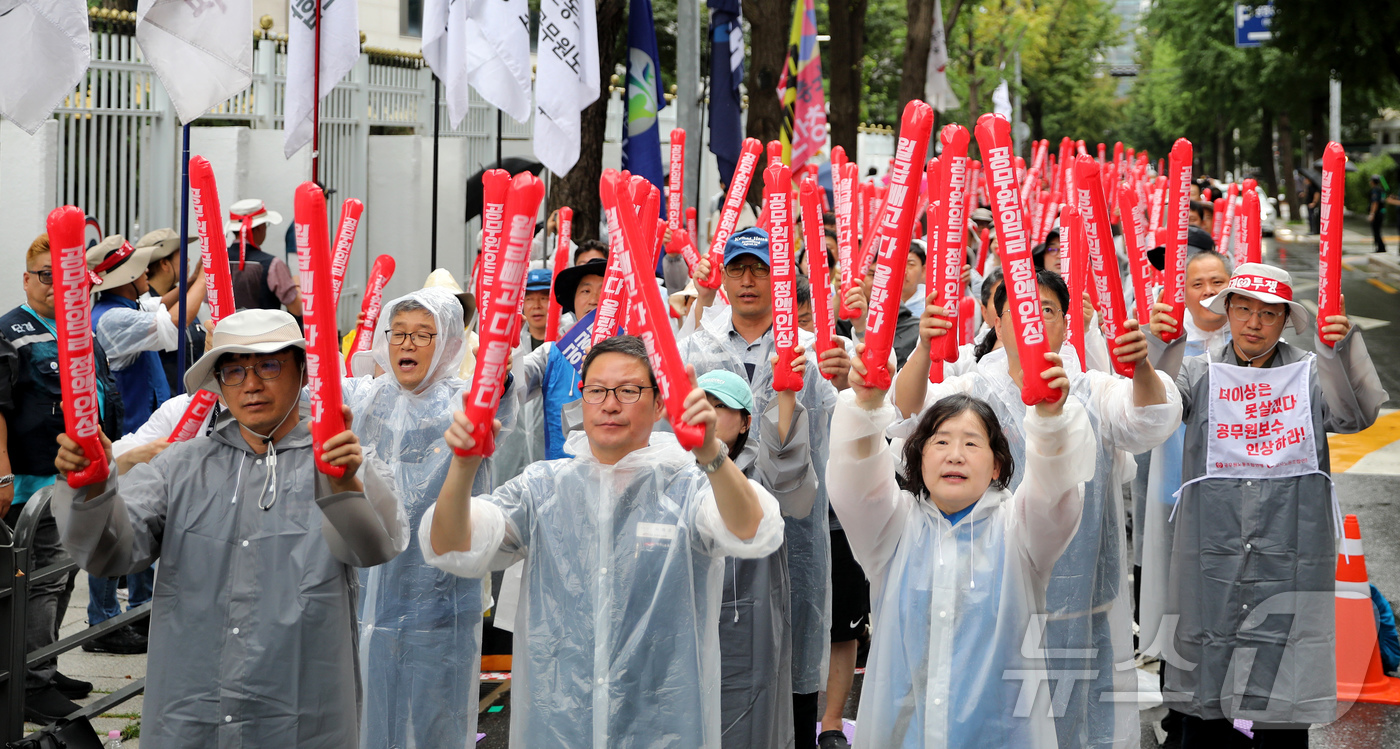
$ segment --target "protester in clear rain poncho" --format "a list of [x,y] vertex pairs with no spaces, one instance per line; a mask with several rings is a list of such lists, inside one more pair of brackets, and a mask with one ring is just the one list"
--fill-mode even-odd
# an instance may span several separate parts
[[[858,359],[853,362],[850,393],[841,395],[832,422],[832,449],[826,473],[832,499],[855,555],[871,580],[874,630],[857,722],[855,746],[882,748],[1007,747],[1051,749],[1057,744],[1038,630],[1046,613],[1046,589],[1054,565],[1076,532],[1083,502],[1081,483],[1092,478],[1100,451],[1082,401],[1069,396],[1066,375],[1053,354],[1054,367],[1043,374],[1062,393],[1057,401],[1026,411],[1018,428],[1025,440],[1019,463],[1014,458],[993,407],[968,395],[953,395],[930,408],[910,436],[901,461],[883,433],[899,416],[881,391],[864,388],[865,365]],[[1024,477],[1013,493],[1008,487],[1013,469]]]
[[[1165,687],[1184,714],[1183,747],[1218,746],[1236,719],[1254,720],[1256,737],[1291,745],[1305,745],[1308,724],[1333,721],[1337,710],[1334,606],[1337,535],[1342,521],[1331,484],[1327,432],[1354,433],[1372,425],[1387,397],[1360,331],[1346,316],[1343,298],[1340,313],[1323,320],[1328,346],[1319,337],[1309,312],[1295,300],[1289,273],[1257,262],[1236,267],[1228,287],[1205,305],[1215,314],[1229,315],[1230,343],[1184,361],[1176,356],[1185,346],[1180,337],[1165,349],[1158,365],[1175,372],[1184,407],[1183,481],[1176,507],[1165,609],[1180,615],[1174,631],[1159,631],[1158,640],[1172,648],[1162,653]],[[1280,339],[1288,324],[1313,339],[1313,354]],[[1159,304],[1154,307],[1153,332],[1161,334],[1175,327]],[[1259,413],[1267,412],[1269,452],[1260,451]],[[1270,395],[1245,406],[1266,385]]]
[[[356,590],[353,568],[379,565],[399,555],[408,542],[402,506],[392,488],[388,469],[347,430],[325,441],[325,461],[348,467],[340,480],[315,471],[308,413],[297,404],[303,380],[305,342],[294,319],[283,311],[249,310],[225,317],[213,334],[214,348],[186,372],[186,388],[207,387],[218,391],[231,412],[209,435],[174,444],[118,478],[115,464],[106,483],[74,490],[59,480],[52,505],[65,547],[83,568],[98,575],[126,574],[161,560],[155,587],[141,743],[159,749],[241,746],[343,749],[357,745],[360,691],[354,620]],[[65,472],[88,464],[75,444],[62,435],[56,467]]]
[[[1132,615],[1118,459],[1119,451],[1143,452],[1165,441],[1180,423],[1180,400],[1166,377],[1147,365],[1145,334],[1135,329],[1119,338],[1117,345],[1126,360],[1137,362],[1133,380],[1093,370],[1070,374],[1070,397],[1083,405],[1096,439],[1096,471],[1086,486],[1082,522],[1049,578],[1045,601],[1049,619],[1044,626],[1051,685],[1056,695],[1056,732],[1061,748],[1121,746],[1140,731],[1135,703],[1114,699],[1114,693],[1136,693],[1136,677],[1131,669],[1118,669],[1118,664],[1133,662]],[[1005,428],[1012,454],[1020,462],[1027,442],[1019,426],[1027,413],[1020,394],[1021,367],[1014,344],[984,356],[975,372],[928,385],[928,340],[947,330],[948,321],[935,317],[936,307],[924,316],[920,343],[894,384],[895,402],[910,418],[888,430],[891,437],[907,438],[917,423],[917,416],[947,394],[962,393],[985,399]],[[1069,294],[1058,274],[1041,270],[1037,275],[1047,338],[1052,350],[1062,347],[1066,323],[1064,310]],[[994,294],[1001,338],[1014,339],[1015,332],[1006,310],[1006,291],[1004,287]],[[1016,472],[1009,486],[1016,488],[1024,477]]]
[[[710,307],[717,292],[700,287],[701,327],[679,343],[680,358],[700,373],[725,369],[745,378],[750,385],[756,409],[763,412],[774,395],[770,356],[775,352],[771,327],[773,309],[767,233],[754,227],[731,236],[724,253],[723,287],[732,306]],[[830,535],[828,525],[828,493],[820,483],[812,512],[801,518],[786,518],[786,541],[792,585],[793,690],[795,714],[803,709],[811,716],[795,715],[797,736],[809,730],[815,744],[817,692],[825,686],[829,653],[830,619]],[[820,476],[826,465],[829,417],[839,387],[844,388],[849,359],[845,349],[835,348],[828,352],[808,351],[809,363],[798,399],[808,414],[811,460]],[[697,263],[696,278],[709,273],[709,258]],[[818,357],[822,368],[835,373],[832,382],[824,379],[817,365]]]
[[[460,747],[476,731],[482,613],[490,604],[481,580],[458,577],[425,564],[415,535],[421,518],[436,497],[447,474],[451,453],[442,438],[470,383],[457,378],[465,344],[460,301],[447,290],[430,287],[385,303],[373,344],[373,359],[384,375],[343,380],[345,402],[353,410],[357,431],[366,445],[373,446],[392,471],[395,491],[403,499],[411,535],[408,549],[392,561],[361,573],[364,586],[360,615],[361,671],[366,688],[361,745],[367,749]],[[484,494],[492,489],[489,460],[477,476],[473,490]],[[505,397],[500,417],[507,423],[513,422],[513,398]]]
[[[534,749],[720,748],[720,658],[717,623],[721,614],[722,557],[761,558],[778,550],[784,533],[778,504],[762,487],[744,478],[714,436],[715,411],[697,387],[686,396],[685,423],[707,425],[706,441],[691,453],[681,449],[672,433],[652,430],[664,412],[639,338],[615,335],[594,345],[583,365],[583,431],[568,440],[574,458],[536,463],[489,495],[467,498],[466,483],[474,470],[474,458],[455,459],[442,495],[423,521],[418,540],[429,563],[465,576],[479,577],[524,558],[525,568],[514,628],[511,745]],[[464,414],[456,413],[448,444],[474,446]]]
[[[765,557],[752,559],[726,557],[719,623],[721,658],[721,711],[722,741],[727,746],[782,749],[794,745],[791,691],[790,573],[785,547]],[[734,373],[716,369],[700,377],[697,382],[718,412],[716,434],[739,469],[774,494],[785,517],[801,518],[810,513],[816,494],[817,476],[810,460],[806,412],[791,391],[778,393],[755,423],[751,416],[754,406],[748,382]],[[805,358],[798,356],[792,369],[800,374],[805,368]]]

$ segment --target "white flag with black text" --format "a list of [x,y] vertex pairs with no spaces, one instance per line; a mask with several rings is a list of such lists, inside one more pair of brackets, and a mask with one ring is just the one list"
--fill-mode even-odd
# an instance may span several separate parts
[[360,46],[356,0],[321,0],[320,79],[319,94],[313,94],[316,34],[315,0],[289,0],[289,37],[287,53],[287,70],[284,100],[284,156],[289,157],[312,140],[312,112],[316,95],[324,99],[353,67],[359,58]]
[[581,148],[581,112],[600,97],[600,80],[595,5],[587,0],[541,0],[537,47],[537,78],[533,142],[536,156],[553,174],[564,176],[578,160]]

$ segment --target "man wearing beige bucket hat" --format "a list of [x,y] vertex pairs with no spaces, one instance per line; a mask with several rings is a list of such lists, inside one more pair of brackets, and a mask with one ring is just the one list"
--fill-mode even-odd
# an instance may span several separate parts
[[232,286],[237,309],[277,309],[283,305],[295,316],[302,314],[299,291],[286,261],[262,250],[267,235],[268,225],[281,225],[282,214],[268,209],[261,199],[250,198],[234,202],[229,209],[229,219],[224,228],[233,236],[228,246]]
[[[308,410],[299,403],[305,379],[305,341],[295,320],[284,311],[246,310],[226,317],[212,335],[214,347],[185,375],[188,390],[203,388],[219,393],[230,414],[209,435],[174,444],[121,476],[104,439],[111,475],[103,484],[75,489],[59,480],[52,506],[65,546],[82,567],[95,574],[116,576],[161,561],[153,618],[141,741],[156,749],[239,746],[342,749],[359,745],[360,680],[357,674],[355,569],[385,563],[405,549],[407,520],[386,466],[349,428],[324,442],[324,461],[346,468],[342,479],[316,473]],[[61,437],[55,465],[65,475],[90,461],[72,440]],[[352,423],[350,408],[342,409],[348,428]]]
[[[165,228],[147,233],[134,244],[137,249],[151,247],[152,251],[147,269],[147,280],[150,295],[158,297],[178,324],[179,286],[179,257],[180,237],[173,229]],[[195,265],[186,288],[186,324],[183,332],[186,338],[186,369],[203,352],[206,332],[198,321],[197,314],[204,299],[206,286],[202,267]],[[180,369],[176,351],[161,351],[160,357],[168,384],[175,392]],[[197,252],[198,237],[189,237],[188,242],[191,254]],[[193,254],[191,259],[197,263],[198,255]]]
[[[1183,404],[1184,439],[1180,489],[1175,503],[1165,614],[1176,619],[1176,628],[1159,631],[1164,659],[1164,691],[1178,695],[1175,709],[1183,713],[1183,747],[1223,746],[1235,735],[1232,719],[1254,720],[1256,742],[1304,746],[1309,724],[1330,722],[1336,715],[1334,593],[1335,538],[1342,520],[1329,473],[1328,433],[1354,433],[1371,426],[1387,397],[1360,331],[1345,315],[1345,302],[1318,332],[1307,309],[1295,299],[1290,273],[1260,262],[1238,265],[1224,290],[1201,304],[1228,319],[1231,340],[1181,361],[1186,336],[1178,337],[1158,358],[1157,367],[1174,374]],[[1154,304],[1152,327],[1155,336],[1176,331],[1168,305]],[[1313,352],[1281,340],[1288,324],[1311,340]]]

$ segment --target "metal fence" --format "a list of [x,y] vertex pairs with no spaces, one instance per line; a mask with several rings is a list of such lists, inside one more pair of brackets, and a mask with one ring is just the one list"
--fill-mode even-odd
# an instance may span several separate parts
[[[179,122],[170,100],[134,38],[134,14],[94,8],[90,10],[91,65],[84,79],[54,113],[58,123],[57,196],[59,204],[80,205],[97,220],[103,232],[137,235],[153,228],[172,225],[178,216],[179,154]],[[341,196],[365,199],[368,138],[372,133],[431,135],[434,91],[431,75],[418,54],[365,48],[357,65],[322,103],[320,129],[321,180]],[[286,36],[256,33],[251,85],[191,124],[198,126],[242,126],[259,129],[282,128],[286,64]],[[458,128],[451,128],[443,106],[440,134],[445,137],[469,139],[470,162],[485,164],[494,159],[497,125],[496,110],[473,92],[470,112]],[[500,135],[507,140],[529,138],[531,122],[520,126],[506,117]]]
[[[46,487],[30,497],[12,531],[0,522],[0,535],[8,536],[8,540],[0,545],[0,691],[0,742],[11,742],[24,736],[25,673],[28,666],[37,665],[121,627],[149,618],[152,605],[148,602],[32,652],[25,652],[29,588],[53,579],[72,574],[78,569],[76,563],[65,554],[42,569],[32,569],[30,552],[37,527],[46,512],[52,497],[52,487]],[[71,721],[94,718],[144,692],[145,678],[135,679],[117,691],[101,696],[64,719]],[[56,724],[39,730],[43,733],[56,729]]]

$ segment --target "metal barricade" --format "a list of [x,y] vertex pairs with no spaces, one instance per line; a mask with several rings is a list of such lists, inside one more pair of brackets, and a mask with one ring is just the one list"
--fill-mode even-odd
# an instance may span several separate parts
[[[0,523],[0,615],[0,744],[24,737],[25,672],[27,668],[71,650],[121,627],[149,617],[151,606],[149,602],[32,652],[26,653],[27,608],[29,587],[69,574],[78,569],[72,558],[65,554],[39,570],[30,569],[30,551],[37,527],[52,498],[52,487],[46,487],[33,495],[26,504],[12,532],[5,523]],[[99,698],[66,717],[67,720],[92,719],[144,692],[144,678],[140,678],[119,690]],[[51,728],[43,728],[35,733],[46,733]]]

